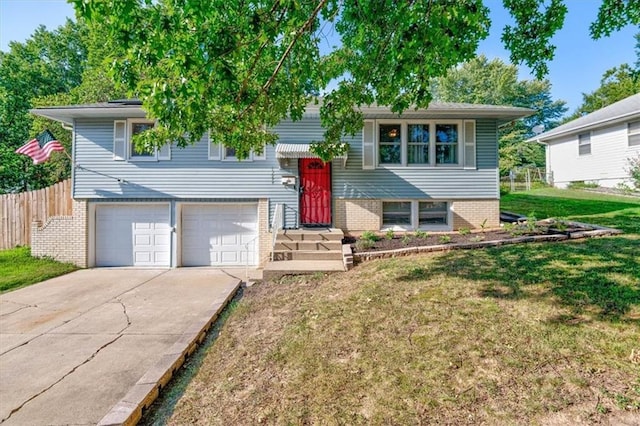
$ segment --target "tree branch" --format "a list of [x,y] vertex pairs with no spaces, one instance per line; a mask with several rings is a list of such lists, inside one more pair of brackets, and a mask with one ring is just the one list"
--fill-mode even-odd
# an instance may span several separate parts
[[280,59],[272,74],[265,84],[262,87],[257,97],[239,114],[238,119],[241,119],[256,103],[259,98],[268,91],[270,87],[273,83],[284,63],[290,54],[293,48],[302,35],[315,20],[318,14],[329,0],[321,0],[316,7],[309,18],[305,22],[298,30]]

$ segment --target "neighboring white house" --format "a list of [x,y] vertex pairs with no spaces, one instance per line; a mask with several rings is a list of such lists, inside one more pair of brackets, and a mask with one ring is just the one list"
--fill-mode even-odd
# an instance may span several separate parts
[[640,94],[636,94],[532,138],[528,141],[546,144],[546,175],[552,177],[553,186],[564,188],[571,182],[595,183],[604,187],[614,187],[623,183],[632,187],[628,171],[628,159],[640,155]]

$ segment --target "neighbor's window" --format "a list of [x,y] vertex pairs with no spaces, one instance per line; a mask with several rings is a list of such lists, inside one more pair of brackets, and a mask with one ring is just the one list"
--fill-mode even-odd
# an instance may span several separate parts
[[640,121],[635,121],[637,122],[632,122],[628,124],[628,146],[640,146]]
[[155,159],[156,155],[156,149],[154,148],[147,149],[140,147],[136,146],[133,140],[134,136],[154,127],[154,122],[139,120],[141,121],[129,121],[129,133],[130,137],[129,150],[129,157],[132,159]]
[[579,149],[579,155],[586,155],[591,154],[591,146],[590,133],[583,133],[585,134],[580,134],[578,137],[579,141],[578,145]]
[[411,201],[403,201],[401,202],[383,202],[383,226],[392,226],[396,225],[405,226],[411,226],[412,220],[411,221],[412,205]]
[[436,124],[435,128],[436,146],[436,164],[458,164],[458,126],[455,124]]
[[429,145],[430,139],[429,124],[408,124],[408,141],[407,160],[408,164],[429,164]]
[[401,164],[401,148],[402,144],[401,129],[401,124],[384,124],[379,126],[379,135],[380,139],[379,150],[379,160],[380,164]]
[[448,210],[446,202],[419,202],[418,219],[418,223],[419,227],[434,225],[447,225],[448,221]]

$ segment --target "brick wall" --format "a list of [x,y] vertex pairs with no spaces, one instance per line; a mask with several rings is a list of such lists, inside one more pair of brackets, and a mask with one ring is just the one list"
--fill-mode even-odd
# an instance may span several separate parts
[[[360,199],[337,199],[334,203],[334,226],[348,232],[353,232],[369,230],[379,230],[381,226],[382,206],[382,200]],[[484,227],[499,227],[499,200],[456,200],[451,203],[453,222],[453,229],[466,228],[480,228],[485,220]]]
[[258,257],[258,264],[262,267],[269,261],[272,247],[272,235],[269,231],[270,222],[269,215],[269,204],[268,199],[260,199],[258,203],[258,236],[259,240]]
[[336,199],[334,205],[334,226],[345,231],[355,231],[376,230],[380,229],[382,213],[382,202],[379,200],[363,199]]
[[87,267],[87,202],[74,200],[72,208],[72,216],[55,216],[50,218],[43,224],[40,222],[33,222],[31,233],[31,254],[36,257],[41,257],[46,256],[64,262],[70,262],[75,264],[80,267]]
[[484,226],[491,228],[499,226],[499,219],[500,213],[499,200],[457,200],[452,203],[453,219],[453,225],[454,229],[465,228],[480,228],[485,220]]

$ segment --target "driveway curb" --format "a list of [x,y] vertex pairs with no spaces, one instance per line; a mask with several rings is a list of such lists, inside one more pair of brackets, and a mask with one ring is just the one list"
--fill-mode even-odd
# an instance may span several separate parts
[[192,354],[205,337],[207,332],[216,320],[223,309],[236,294],[242,282],[238,279],[233,289],[222,303],[216,303],[199,318],[189,325],[179,338],[162,356],[158,362],[149,369],[145,373],[120,401],[113,406],[110,410],[99,422],[97,426],[136,425],[142,417],[142,411],[150,406],[158,396],[160,391],[169,381],[174,374],[183,364],[188,356]]

